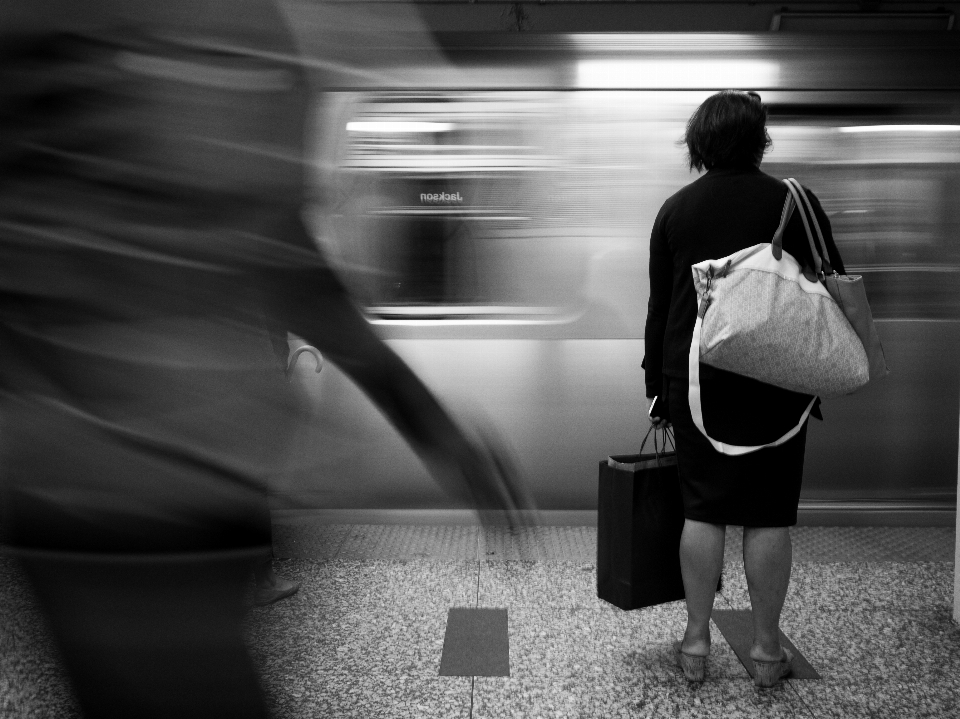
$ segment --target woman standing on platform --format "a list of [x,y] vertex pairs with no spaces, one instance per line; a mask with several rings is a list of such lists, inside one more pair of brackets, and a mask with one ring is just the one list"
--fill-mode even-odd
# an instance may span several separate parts
[[[688,354],[697,312],[697,299],[690,265],[712,258],[723,257],[761,242],[769,242],[777,229],[787,190],[783,182],[762,172],[758,167],[771,141],[765,127],[767,111],[756,93],[727,90],[709,97],[690,117],[684,138],[689,154],[690,167],[707,173],[666,200],[653,225],[650,248],[650,295],[645,335],[645,379],[648,398],[662,397],[654,425],[674,426],[685,517],[679,553],[689,618],[684,636],[675,646],[677,659],[688,681],[703,681],[710,646],[709,626],[715,592],[723,563],[726,524],[743,526],[743,560],[753,613],[754,639],[750,654],[756,666],[755,682],[760,686],[771,686],[791,673],[792,654],[779,642],[779,620],[790,577],[792,554],[789,527],[796,524],[807,426],[785,444],[739,456],[728,456],[715,450],[693,422],[688,401]],[[728,444],[757,445],[772,442],[796,424],[812,398],[701,364],[701,393],[705,426],[710,436]],[[794,214],[784,233],[783,247],[803,265],[812,266],[812,257],[798,212]],[[844,273],[827,219],[813,193],[808,192],[837,272]],[[817,406],[812,414],[821,419]]]

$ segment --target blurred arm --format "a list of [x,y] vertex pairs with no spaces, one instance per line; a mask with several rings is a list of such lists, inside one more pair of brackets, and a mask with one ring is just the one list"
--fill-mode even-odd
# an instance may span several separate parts
[[[314,249],[316,265],[285,268],[273,273],[267,289],[267,303],[277,320],[319,349],[361,388],[418,453],[444,489],[457,496],[467,496],[479,509],[521,509],[529,507],[529,503],[496,454],[471,442],[420,379],[395,352],[378,337],[351,298],[347,289]],[[287,237],[301,247],[314,245],[299,217],[292,217],[286,227]]]

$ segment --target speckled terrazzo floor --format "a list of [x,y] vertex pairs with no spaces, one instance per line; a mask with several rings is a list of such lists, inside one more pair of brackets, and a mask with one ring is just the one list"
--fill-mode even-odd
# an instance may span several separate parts
[[[823,677],[820,681],[791,680],[772,690],[756,691],[738,659],[715,626],[707,681],[700,687],[688,685],[673,662],[670,643],[682,633],[685,613],[681,602],[625,613],[595,598],[595,527],[538,527],[514,533],[502,528],[388,525],[321,526],[297,521],[276,526],[277,571],[303,584],[297,596],[270,607],[250,611],[248,637],[276,717],[284,719],[331,717],[462,717],[466,719],[636,717],[960,717],[960,628],[951,622],[954,532],[945,528],[797,528],[793,531],[795,564],[781,627]],[[39,616],[13,563],[0,558],[0,717],[77,717]],[[506,607],[509,618],[510,677],[439,677],[438,672],[449,607]],[[741,610],[749,606],[739,555],[740,532],[729,529],[725,585],[715,607]]]

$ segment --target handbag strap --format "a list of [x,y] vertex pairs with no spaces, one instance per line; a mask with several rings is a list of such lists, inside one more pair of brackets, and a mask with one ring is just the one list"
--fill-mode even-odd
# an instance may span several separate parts
[[[788,189],[788,195],[792,196],[799,210],[811,250],[814,262],[816,275],[822,281],[826,273],[833,273],[828,250],[821,230],[811,203],[804,189],[795,178],[787,178],[783,180]],[[811,227],[811,223],[816,231],[817,238],[819,242],[819,251],[815,243]]]
[[779,446],[793,438],[802,428],[813,408],[817,398],[813,396],[796,424],[778,439],[765,444],[750,446],[733,445],[721,442],[709,436],[705,428],[701,400],[701,391],[699,369],[699,350],[702,327],[702,318],[698,315],[695,324],[688,359],[688,400],[692,419],[696,427],[716,451],[731,456],[738,456],[754,452],[767,447]]
[[782,248],[783,234],[796,206],[792,193],[787,191],[784,203],[779,224],[775,232],[771,241],[773,257],[778,261],[782,259]]

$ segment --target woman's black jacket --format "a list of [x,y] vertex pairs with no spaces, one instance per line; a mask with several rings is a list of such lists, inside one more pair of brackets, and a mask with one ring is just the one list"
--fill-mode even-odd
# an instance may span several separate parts
[[[663,205],[654,223],[651,235],[649,268],[650,292],[645,331],[645,380],[647,397],[661,394],[663,375],[686,378],[689,349],[697,311],[697,299],[692,277],[691,265],[710,259],[719,259],[759,243],[770,242],[779,224],[787,189],[782,181],[753,168],[712,169],[670,197]],[[804,265],[813,267],[812,255],[799,213],[796,209],[784,233],[783,248]],[[832,236],[830,224],[816,196],[804,186],[826,241],[832,268],[843,275],[844,268]]]

